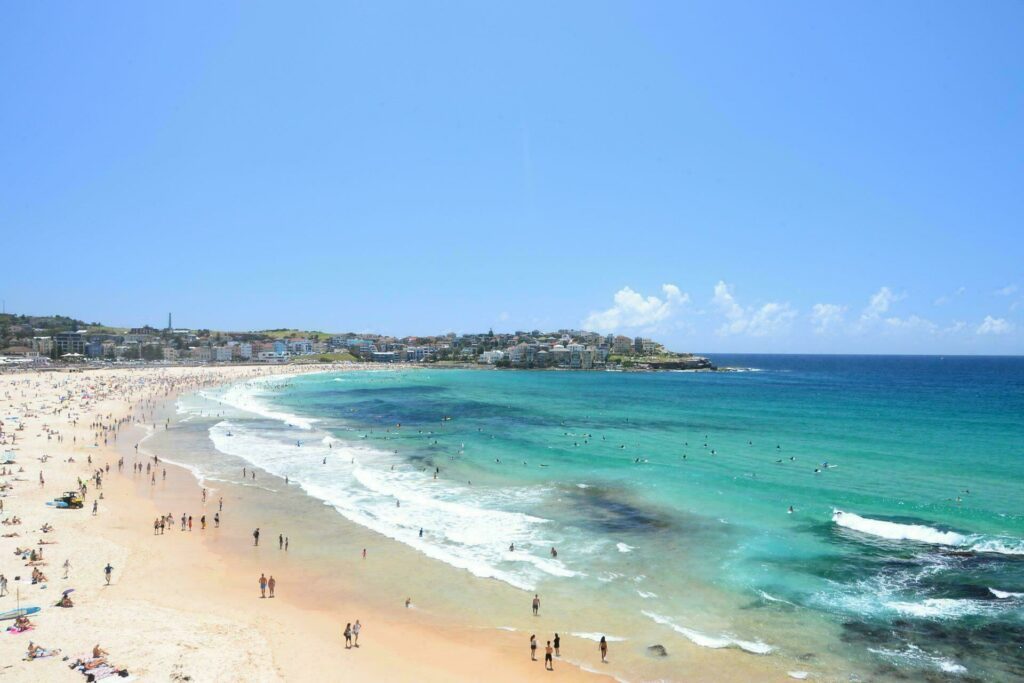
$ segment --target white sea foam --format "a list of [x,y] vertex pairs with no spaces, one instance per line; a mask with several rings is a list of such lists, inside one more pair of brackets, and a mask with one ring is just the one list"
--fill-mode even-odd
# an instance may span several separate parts
[[633,551],[635,548],[625,543],[620,542],[615,545],[620,553],[628,553]]
[[[263,392],[260,385],[265,385],[269,380],[265,380],[251,381],[233,385],[217,397],[207,396],[209,398],[222,402],[240,410],[259,415],[268,419],[279,420],[290,426],[296,427],[303,430],[311,430],[315,419],[305,418],[276,410],[268,406],[260,397]],[[291,376],[280,376],[276,380],[281,381]]]
[[835,524],[862,533],[878,537],[894,540],[911,540],[934,545],[958,546],[967,542],[967,536],[951,531],[943,531],[923,525],[903,524],[867,518],[852,513],[834,509],[832,519]]
[[779,603],[784,604],[795,606],[795,604],[790,601],[780,598],[774,596],[762,590],[758,590],[757,592],[760,597],[765,600],[769,602]]
[[997,607],[990,602],[969,599],[929,598],[919,602],[897,601],[886,602],[885,606],[902,614],[921,618],[944,619],[954,619],[966,616],[990,613]]
[[1002,539],[989,539],[987,540],[978,540],[970,545],[970,550],[981,553],[988,553],[1010,555],[1024,555],[1024,542],[1018,540]]
[[1009,599],[1021,597],[1024,597],[1024,593],[1020,592],[1015,592],[1003,591],[992,588],[987,589],[998,599]]
[[608,634],[585,632],[573,632],[569,635],[580,638],[594,641],[598,643],[603,635],[607,642],[623,642],[627,640],[626,638],[607,635]]
[[[468,571],[481,578],[493,578],[524,590],[535,590],[537,581],[546,576],[569,578],[584,575],[557,559],[548,557],[547,549],[565,540],[552,537],[548,520],[512,510],[542,494],[536,489],[473,487],[432,480],[429,474],[388,453],[365,446],[353,446],[314,435],[297,448],[292,430],[254,429],[241,421],[234,423],[221,422],[210,428],[210,437],[218,451],[236,456],[278,477],[286,476],[310,495],[324,501],[347,519],[405,544],[434,559]],[[511,540],[518,546],[514,553],[506,550]],[[233,436],[226,436],[230,425]],[[275,412],[263,410],[261,416]],[[291,421],[289,416],[276,419]]]
[[924,525],[904,524],[862,517],[854,513],[834,510],[832,520],[838,525],[862,533],[892,540],[909,540],[928,544],[955,547],[979,553],[1010,555],[1024,555],[1024,541],[1004,537],[988,538],[978,535],[966,535],[951,531],[944,531]]
[[655,593],[651,592],[647,592],[640,590],[636,590],[637,594],[642,598],[646,599],[650,599],[658,597]]
[[918,647],[912,644],[905,650],[900,651],[882,648],[868,648],[868,650],[885,658],[902,663],[910,663],[920,666],[925,666],[938,669],[946,673],[960,675],[968,673],[966,667],[951,659],[927,653]]
[[711,636],[678,624],[670,618],[647,611],[642,611],[643,614],[657,623],[671,628],[699,646],[713,649],[736,648],[755,654],[764,655],[769,654],[774,648],[760,641],[747,641],[728,635]]
[[791,678],[799,680],[803,680],[808,679],[809,673],[805,671],[790,671],[786,674]]

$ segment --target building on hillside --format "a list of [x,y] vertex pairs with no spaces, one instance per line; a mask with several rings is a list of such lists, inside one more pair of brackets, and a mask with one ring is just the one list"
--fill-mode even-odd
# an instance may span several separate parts
[[75,353],[84,355],[87,342],[87,331],[77,331],[75,332],[62,332],[53,336],[53,345],[59,354]]
[[504,359],[505,354],[500,350],[493,350],[489,351],[486,351],[480,354],[477,360],[478,363],[483,364],[493,364]]
[[162,350],[163,359],[166,361],[176,361],[178,358],[178,351],[172,347],[163,347]]
[[193,360],[201,362],[207,362],[211,360],[212,356],[211,350],[209,347],[202,346],[198,347],[190,347],[190,356]]
[[218,347],[211,348],[212,354],[212,360],[216,362],[230,362],[232,358],[232,348],[225,346]]
[[611,345],[613,353],[619,355],[630,355],[633,351],[633,341],[628,337],[619,335],[614,338]]
[[634,341],[634,350],[637,354],[650,355],[655,353],[658,345],[649,338],[636,337]]
[[49,355],[53,348],[53,341],[52,337],[46,336],[36,336],[32,338],[31,347],[32,349],[42,355]]

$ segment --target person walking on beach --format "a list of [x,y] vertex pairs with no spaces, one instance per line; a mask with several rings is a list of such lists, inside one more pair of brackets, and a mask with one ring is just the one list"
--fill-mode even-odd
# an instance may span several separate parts
[[261,594],[261,598],[266,598],[267,580],[264,574],[261,573],[259,580],[259,585]]
[[7,586],[8,582],[7,578],[2,574],[0,574],[0,597],[6,596],[8,592]]
[[540,602],[539,595],[535,594],[532,603],[532,611],[534,616],[538,616]]
[[215,528],[219,528],[220,517],[219,516],[219,512],[215,513],[214,518]]
[[259,528],[256,528],[253,533],[254,541],[254,546],[258,546],[259,542],[260,531]]
[[558,633],[555,633],[553,642],[554,648],[554,652],[556,657],[560,657],[560,637]]
[[289,538],[285,536],[284,545],[284,550],[287,552],[289,548]]
[[352,628],[353,640],[354,647],[359,648],[359,637],[361,630],[361,624],[358,618]]
[[70,559],[66,558],[65,562],[63,564],[64,574],[63,578],[68,579],[71,566]]
[[284,539],[283,534],[279,534],[279,550],[283,550]]
[[553,650],[551,641],[547,641],[545,652],[545,669],[549,671],[553,671],[553,661],[552,654]]
[[92,515],[95,516],[97,515],[98,507],[98,500],[94,500],[93,506],[92,509]]
[[106,585],[110,585],[111,578],[113,569],[112,564],[111,566],[109,562],[104,569],[105,578],[106,582]]
[[189,515],[188,518],[188,531],[190,532],[192,531],[193,523],[193,519],[191,515]]
[[343,634],[345,639],[345,649],[351,649],[352,645],[352,630],[351,623],[347,623]]
[[206,518],[205,513],[201,518],[200,523],[201,521],[201,530],[205,531],[206,527]]
[[530,642],[531,660],[536,662],[536,657],[537,643],[535,635],[530,635]]
[[608,647],[607,642],[605,636],[602,635],[599,644],[599,648],[601,655],[601,659],[602,663],[607,663],[607,653]]
[[271,574],[267,582],[267,586],[269,591],[269,598],[275,598],[275,593],[274,595],[276,585],[276,581]]

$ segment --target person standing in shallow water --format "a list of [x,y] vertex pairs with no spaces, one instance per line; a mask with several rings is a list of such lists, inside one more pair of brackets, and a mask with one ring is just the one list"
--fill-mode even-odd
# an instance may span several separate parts
[[555,633],[553,642],[554,648],[554,653],[556,657],[560,657],[560,637],[558,633]]
[[538,616],[540,602],[539,595],[535,594],[532,603],[532,611],[534,616]]
[[256,528],[253,533],[254,541],[254,546],[258,546],[259,542],[260,531],[259,528]]
[[607,663],[607,652],[608,648],[607,643],[605,636],[602,636],[599,643],[599,648],[601,655],[601,659],[602,663]]
[[535,635],[530,635],[530,642],[531,660],[536,662],[536,657],[537,643]]

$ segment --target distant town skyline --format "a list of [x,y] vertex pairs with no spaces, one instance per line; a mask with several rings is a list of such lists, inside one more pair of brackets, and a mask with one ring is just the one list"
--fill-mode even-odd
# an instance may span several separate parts
[[725,8],[716,3],[462,5],[305,3],[301,11],[277,6],[10,4],[0,9],[0,64],[6,84],[0,124],[6,133],[0,170],[0,292],[8,312],[68,315],[115,325],[162,327],[169,310],[178,326],[235,330],[287,327],[397,335],[570,328],[656,337],[673,350],[701,352],[1024,354],[1024,194],[1019,191],[1024,144],[1020,97],[1024,83],[1023,4],[997,0],[980,6],[753,4]]

